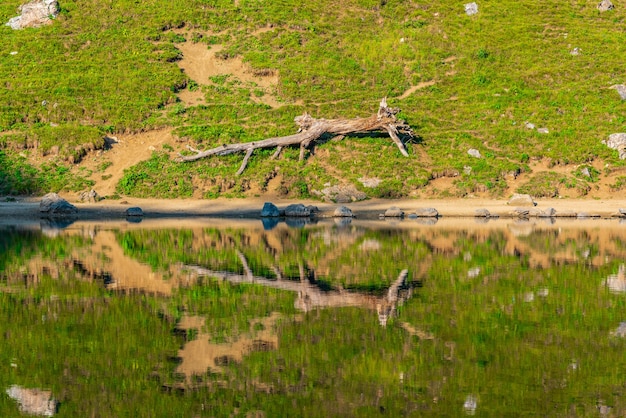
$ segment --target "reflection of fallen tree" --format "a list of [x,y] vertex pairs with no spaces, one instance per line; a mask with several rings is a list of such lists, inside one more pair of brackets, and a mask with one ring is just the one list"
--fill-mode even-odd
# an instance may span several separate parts
[[182,265],[181,269],[200,276],[207,276],[237,284],[256,284],[277,289],[296,292],[298,296],[295,302],[295,308],[306,312],[319,308],[360,307],[376,311],[381,325],[385,326],[389,318],[395,315],[397,307],[412,296],[412,287],[407,285],[408,269],[402,270],[397,278],[383,295],[378,295],[348,291],[340,289],[323,290],[312,275],[306,275],[302,266],[300,270],[300,281],[283,279],[279,269],[275,268],[276,279],[259,276],[255,276],[250,268],[244,255],[239,252],[239,257],[243,265],[244,274],[221,271],[216,271],[193,265]]

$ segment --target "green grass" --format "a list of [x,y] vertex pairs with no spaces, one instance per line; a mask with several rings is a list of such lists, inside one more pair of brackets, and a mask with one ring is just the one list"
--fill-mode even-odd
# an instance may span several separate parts
[[[0,33],[0,80],[5,81],[0,93],[0,140],[9,153],[39,144],[38,152],[46,152],[56,145],[66,161],[78,161],[87,150],[101,147],[104,133],[122,133],[172,125],[177,135],[197,142],[202,148],[218,141],[247,141],[294,132],[293,117],[305,110],[319,118],[368,116],[375,111],[380,98],[387,96],[391,106],[398,106],[420,138],[409,146],[410,158],[401,157],[387,138],[363,138],[323,145],[329,152],[327,164],[333,164],[346,152],[354,151],[350,164],[341,163],[332,180],[353,182],[362,173],[387,179],[386,190],[370,192],[372,196],[406,196],[428,183],[432,173],[472,166],[473,170],[454,185],[459,196],[481,190],[499,196],[506,184],[502,174],[522,168],[520,157],[548,158],[558,164],[589,164],[597,159],[616,167],[624,167],[616,153],[599,142],[610,134],[624,130],[624,103],[610,85],[623,83],[620,58],[626,51],[620,28],[626,17],[623,7],[600,14],[593,3],[513,2],[480,5],[479,13],[469,18],[458,3],[434,2],[418,7],[414,3],[366,1],[272,3],[188,0],[135,2],[122,0],[103,8],[101,2],[63,2],[61,13],[52,25],[34,30],[14,31],[2,25]],[[274,94],[285,106],[277,110],[251,101],[262,92],[254,86],[239,83],[231,77],[217,76],[203,89],[208,105],[187,107],[177,101],[176,92],[187,87],[196,91],[201,80],[191,80],[177,67],[182,40],[223,45],[222,58],[238,56],[255,69],[278,71],[279,83]],[[261,185],[275,164],[257,156],[248,169],[247,180],[216,188],[199,181],[193,187],[216,194],[242,195],[248,181]],[[224,177],[237,171],[235,159],[224,162],[204,161],[188,164],[195,178],[221,164]],[[15,15],[19,1],[9,1],[0,6],[0,19],[4,21]],[[140,182],[126,182],[119,187],[131,195],[147,195]],[[295,161],[282,162],[288,184],[297,183]],[[430,81],[436,83],[403,99],[398,98],[412,85]],[[173,192],[158,189],[153,196],[189,195],[186,185]],[[465,154],[469,148],[478,148],[486,158],[477,163]],[[547,135],[525,128],[525,121],[549,129]],[[163,161],[164,168],[174,174],[178,163]],[[582,49],[579,55],[570,54],[574,47]],[[170,31],[179,27],[184,35]],[[314,179],[308,189],[317,188]]]

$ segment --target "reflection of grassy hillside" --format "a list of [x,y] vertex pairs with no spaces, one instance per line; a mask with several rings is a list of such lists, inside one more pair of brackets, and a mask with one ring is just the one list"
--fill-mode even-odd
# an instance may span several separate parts
[[[2,283],[10,283],[11,292],[0,292],[0,334],[6,341],[0,350],[0,386],[16,385],[51,389],[61,404],[58,416],[227,416],[236,411],[243,415],[263,412],[267,416],[399,416],[458,416],[464,413],[463,404],[470,394],[477,400],[477,416],[540,415],[552,410],[557,415],[595,415],[598,405],[609,406],[617,417],[626,411],[623,379],[625,340],[610,335],[626,318],[626,300],[623,294],[611,294],[602,282],[622,261],[625,240],[613,230],[615,247],[601,255],[611,260],[596,268],[583,255],[568,262],[533,268],[525,254],[506,253],[507,237],[503,231],[472,233],[447,230],[392,231],[358,231],[353,240],[318,230],[286,229],[275,237],[252,231],[211,228],[201,232],[187,230],[127,231],[117,235],[129,255],[151,262],[157,270],[179,261],[238,272],[243,268],[234,249],[240,246],[255,274],[262,274],[273,261],[283,268],[300,262],[321,263],[332,253],[352,264],[364,240],[391,255],[382,266],[403,260],[411,269],[428,259],[421,276],[423,287],[416,288],[385,327],[380,326],[376,311],[358,308],[320,309],[305,313],[295,311],[292,293],[255,285],[236,285],[207,278],[178,290],[170,299],[148,294],[123,294],[104,290],[101,282],[87,280],[66,261],[74,244],[84,249],[89,240],[63,234],[51,239],[39,233],[13,231],[0,234],[0,254],[10,254],[1,261]],[[185,335],[189,341],[200,335],[214,343],[233,343],[274,311],[283,314],[276,323],[277,347],[266,347],[262,342],[239,363],[224,359],[223,373],[208,373],[191,379],[197,386],[183,393],[163,391],[184,380],[173,373],[176,365],[169,360],[184,341],[171,333],[182,314],[205,317],[205,329]],[[24,267],[33,259],[56,260],[61,272],[57,278],[43,271],[37,282],[24,280]],[[551,233],[534,233],[524,239],[538,249],[559,243]],[[581,248],[603,240],[592,230],[573,235]],[[18,407],[7,396],[0,398],[0,415],[15,416]],[[431,245],[444,236],[450,252]],[[342,264],[337,260],[328,276],[337,281],[340,275],[331,274]],[[563,249],[569,249],[573,242],[565,238]]]
[[[26,147],[43,154],[58,146],[59,161],[77,161],[90,149],[103,147],[102,136],[172,125],[179,136],[197,142],[201,148],[233,141],[250,141],[294,132],[293,117],[306,110],[316,117],[352,117],[373,114],[381,97],[388,97],[420,137],[409,145],[410,158],[401,157],[388,138],[374,137],[327,143],[302,167],[294,152],[275,162],[265,153],[254,154],[244,176],[231,180],[239,162],[234,156],[187,164],[184,174],[172,161],[164,161],[161,173],[141,164],[130,172],[121,185],[124,194],[171,197],[169,187],[143,187],[147,184],[182,182],[173,194],[188,196],[192,185],[206,196],[241,196],[252,190],[262,190],[277,171],[284,176],[279,191],[292,196],[304,195],[328,182],[350,181],[359,186],[358,177],[379,177],[385,181],[379,190],[367,190],[371,195],[402,196],[417,191],[440,173],[458,173],[452,193],[458,195],[484,191],[497,195],[503,192],[507,177],[530,170],[528,164],[537,158],[548,158],[555,164],[608,163],[600,178],[625,164],[599,141],[623,127],[622,102],[610,85],[623,83],[620,58],[625,51],[620,24],[626,15],[623,7],[599,14],[594,3],[528,2],[481,3],[478,15],[468,17],[460,4],[440,1],[427,3],[363,1],[270,2],[260,7],[258,2],[179,0],[174,2],[121,0],[104,9],[100,1],[64,2],[55,24],[34,30],[15,31],[0,25],[0,79],[7,80],[0,91],[0,144],[13,154]],[[275,71],[280,83],[269,93],[226,76],[207,80],[191,80],[176,66],[181,54],[176,45],[184,40],[224,46],[219,58],[240,57],[257,72]],[[560,177],[546,186],[546,178],[534,176],[524,189],[550,195],[555,182],[584,194],[597,179]],[[175,97],[186,85],[203,91],[207,104],[187,107]],[[260,94],[272,94],[286,106],[276,109],[253,102]],[[1,4],[0,17],[3,22],[16,14],[19,0]],[[549,129],[547,135],[525,127],[525,122]],[[422,82],[424,87],[403,98],[403,93]],[[484,156],[477,160],[466,153],[472,147]],[[302,191],[301,182],[306,180],[309,190]],[[30,186],[25,191],[40,192]]]

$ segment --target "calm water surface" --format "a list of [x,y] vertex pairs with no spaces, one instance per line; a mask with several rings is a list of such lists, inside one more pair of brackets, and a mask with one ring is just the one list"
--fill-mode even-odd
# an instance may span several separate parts
[[615,220],[529,222],[442,219],[424,224],[414,220],[382,221],[263,223],[258,220],[183,219],[140,222],[11,223],[5,219],[0,226],[0,350],[0,416],[43,415],[63,417],[164,416],[469,416],[625,416],[626,408],[626,224]]

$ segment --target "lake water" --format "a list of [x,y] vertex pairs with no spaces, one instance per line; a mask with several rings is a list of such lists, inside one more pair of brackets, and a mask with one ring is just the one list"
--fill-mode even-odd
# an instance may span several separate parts
[[206,219],[145,220],[141,222],[12,223],[6,219],[0,223],[0,362],[0,416],[20,416],[19,412],[60,417],[93,416],[183,416],[469,416],[624,416],[626,408],[626,224],[617,220],[492,220],[484,224],[471,219],[372,221],[277,222]]

